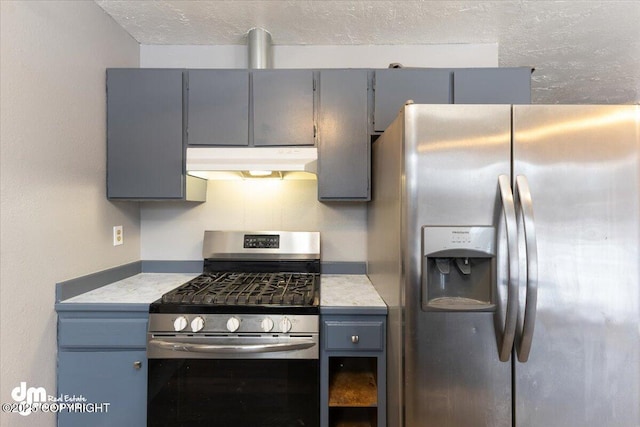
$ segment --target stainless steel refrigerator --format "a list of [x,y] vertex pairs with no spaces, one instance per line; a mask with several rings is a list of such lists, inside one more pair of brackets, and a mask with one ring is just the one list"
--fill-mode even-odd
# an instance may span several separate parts
[[389,307],[388,352],[388,424],[392,427],[500,426],[565,427],[640,426],[640,106],[448,105],[415,105],[408,105],[373,146],[373,199],[368,209],[368,275]]

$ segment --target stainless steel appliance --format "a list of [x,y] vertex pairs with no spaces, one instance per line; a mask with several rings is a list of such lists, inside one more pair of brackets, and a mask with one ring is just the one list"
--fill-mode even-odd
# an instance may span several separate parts
[[640,106],[446,105],[409,105],[373,146],[373,200],[368,211],[368,275],[389,307],[388,355],[389,425],[394,427],[459,426],[640,426],[640,191]]
[[150,306],[148,338],[148,426],[207,426],[278,427],[319,426],[319,349],[320,237],[318,232],[222,232],[206,231],[203,245],[204,273],[165,295]]

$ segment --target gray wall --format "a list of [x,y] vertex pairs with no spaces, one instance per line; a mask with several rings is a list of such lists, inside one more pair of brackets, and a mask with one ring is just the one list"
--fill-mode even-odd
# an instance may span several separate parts
[[[0,165],[1,195],[0,355],[1,369],[0,398],[1,403],[12,402],[11,390],[23,380],[29,386],[44,387],[48,394],[55,395],[56,341],[56,316],[54,310],[54,283],[137,260],[140,250],[138,204],[111,204],[105,197],[106,132],[105,127],[105,67],[137,67],[139,63],[139,45],[92,1],[0,1],[1,24],[1,161]],[[35,413],[25,417],[1,412],[0,421],[1,426],[55,426],[55,415]],[[124,225],[125,245],[112,247],[112,225]]]

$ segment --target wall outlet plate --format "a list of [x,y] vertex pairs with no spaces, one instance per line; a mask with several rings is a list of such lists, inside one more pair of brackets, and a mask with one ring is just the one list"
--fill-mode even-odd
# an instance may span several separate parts
[[124,240],[123,231],[123,227],[124,226],[120,225],[118,226],[114,226],[113,229],[113,245],[116,246],[121,245],[124,243],[123,238]]

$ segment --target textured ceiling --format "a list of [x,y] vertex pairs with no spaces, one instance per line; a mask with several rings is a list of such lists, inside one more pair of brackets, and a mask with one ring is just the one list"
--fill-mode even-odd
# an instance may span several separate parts
[[386,45],[466,43],[498,43],[500,66],[534,66],[533,97],[535,103],[640,103],[640,0],[618,1],[379,1],[274,0],[254,1],[142,1],[94,0],[141,44],[182,45],[211,45],[246,44],[246,32],[254,26],[269,29],[275,45]]

